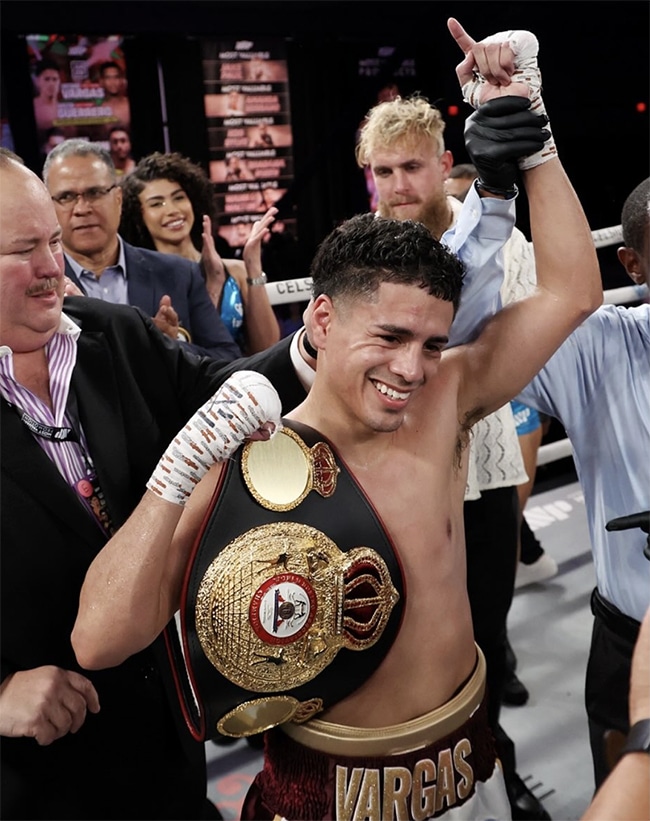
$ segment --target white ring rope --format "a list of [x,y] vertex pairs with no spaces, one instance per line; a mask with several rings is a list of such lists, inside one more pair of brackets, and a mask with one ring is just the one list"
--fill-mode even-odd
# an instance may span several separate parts
[[636,301],[647,299],[648,295],[648,289],[646,285],[631,285],[609,290],[604,292],[604,304],[625,304]]
[[291,303],[303,301],[308,301],[311,297],[311,291],[312,281],[311,277],[304,277],[304,278],[281,281],[267,282],[265,287],[272,305]]
[[539,447],[537,454],[537,466],[544,465],[569,456],[573,456],[573,451],[569,438],[555,441]]
[[[271,305],[276,305],[306,301],[310,300],[312,281],[310,277],[271,282],[265,285]],[[647,286],[637,286],[633,285],[604,291],[604,304],[625,304],[649,298]],[[569,439],[563,439],[542,446],[538,449],[537,460],[538,466],[552,462],[574,454]],[[596,249],[622,242],[622,225],[617,225],[591,231]]]
[[623,241],[622,226],[620,225],[613,226],[594,230],[591,232],[595,247],[599,248],[611,245]]

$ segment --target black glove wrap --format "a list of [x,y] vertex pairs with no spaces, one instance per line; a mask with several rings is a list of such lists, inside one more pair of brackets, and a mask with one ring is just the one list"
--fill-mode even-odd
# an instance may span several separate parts
[[530,111],[530,100],[520,96],[497,97],[483,104],[466,120],[464,133],[466,149],[478,172],[479,182],[489,190],[506,194],[514,191],[518,173],[518,159],[539,151],[551,133],[543,128],[548,122],[547,116],[535,114]]

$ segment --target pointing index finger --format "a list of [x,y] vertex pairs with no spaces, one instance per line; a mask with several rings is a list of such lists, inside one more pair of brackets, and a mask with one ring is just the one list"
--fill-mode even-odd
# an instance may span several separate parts
[[461,24],[453,17],[448,19],[447,23],[449,31],[465,55],[469,53],[476,42],[474,39],[469,36]]

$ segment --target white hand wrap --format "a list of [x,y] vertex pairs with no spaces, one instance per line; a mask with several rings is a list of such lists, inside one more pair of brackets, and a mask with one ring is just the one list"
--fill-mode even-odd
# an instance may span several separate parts
[[[507,42],[512,50],[515,58],[515,71],[511,78],[512,82],[526,83],[530,87],[531,112],[538,114],[547,114],[541,94],[541,73],[538,66],[537,59],[540,44],[533,33],[523,30],[510,30],[491,35],[480,42],[485,44],[502,43]],[[540,151],[518,160],[519,168],[523,170],[529,169],[541,164],[558,155],[549,121],[545,127],[551,134]],[[488,81],[476,71],[473,79],[461,87],[464,100],[475,108],[479,107],[482,87]]]
[[254,371],[238,371],[228,378],[215,394],[198,410],[172,441],[160,460],[147,484],[148,489],[168,501],[183,506],[200,480],[214,464],[224,461],[236,451],[243,441],[268,421],[274,424],[273,436],[282,428],[281,417],[281,402],[275,389],[266,377]]

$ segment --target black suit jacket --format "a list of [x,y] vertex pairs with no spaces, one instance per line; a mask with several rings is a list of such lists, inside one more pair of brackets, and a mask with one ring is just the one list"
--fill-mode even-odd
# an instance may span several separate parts
[[253,370],[264,374],[271,382],[278,392],[282,403],[282,414],[288,413],[305,399],[306,393],[295,371],[290,358],[290,346],[294,334],[282,339],[270,348],[244,358],[236,360],[222,367],[219,373],[223,380],[238,370]]
[[[139,308],[152,318],[158,311],[160,300],[163,295],[169,295],[182,327],[191,335],[191,342],[180,343],[199,355],[209,355],[225,363],[241,356],[241,351],[231,336],[209,297],[198,264],[173,254],[166,254],[136,247],[124,242],[124,246],[129,304]],[[86,294],[83,281],[78,279],[66,258],[65,274]]]
[[[98,715],[89,714],[80,730],[42,748],[29,738],[2,738],[1,802],[3,818],[199,819],[206,790],[204,746],[193,741],[182,723],[162,638],[118,667],[96,672],[79,670],[70,641],[81,586],[90,562],[105,543],[105,535],[14,411],[3,398],[0,402],[1,444],[1,572],[0,583],[2,678],[12,672],[50,665],[80,672],[94,682],[102,707]],[[305,396],[289,360],[289,339],[281,340],[274,348],[223,368],[214,359],[193,357],[158,331],[149,318],[136,309],[79,297],[65,299],[64,311],[82,327],[72,382],[79,415],[114,525],[119,526],[135,507],[162,452],[189,417],[235,369],[254,368],[268,374],[278,388],[287,411]]]

